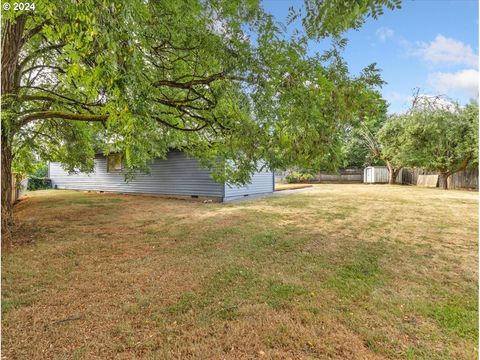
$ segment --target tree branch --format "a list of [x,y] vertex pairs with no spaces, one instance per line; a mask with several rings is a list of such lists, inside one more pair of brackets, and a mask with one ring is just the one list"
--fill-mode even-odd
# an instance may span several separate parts
[[205,78],[204,79],[192,80],[185,82],[180,82],[168,80],[160,80],[154,83],[154,86],[165,86],[175,88],[188,89],[196,85],[207,85],[211,83],[216,80],[223,79],[226,77],[224,71],[219,73],[215,74]]
[[98,103],[87,103],[80,101],[74,99],[63,95],[61,95],[49,89],[47,89],[35,86],[22,86],[22,88],[29,89],[33,89],[46,92],[63,99],[79,105],[82,105],[90,107],[97,106],[101,106],[104,104]]
[[26,73],[30,72],[36,69],[43,68],[51,68],[57,70],[62,73],[66,73],[65,72],[61,67],[50,65],[35,65],[37,66],[33,66],[23,71],[22,70],[22,75]]
[[62,44],[55,44],[41,48],[37,50],[31,54],[25,57],[18,67],[18,71],[21,71],[22,69],[28,62],[37,57],[37,56],[50,51],[50,50],[54,50],[62,48],[65,44],[61,43]]
[[19,119],[20,128],[21,127],[33,121],[44,119],[52,119],[56,118],[61,119],[76,121],[93,122],[103,122],[107,120],[109,116],[108,114],[102,115],[81,114],[75,113],[66,112],[58,111],[45,111],[41,112],[37,112],[29,114]]
[[172,124],[164,120],[159,117],[155,116],[151,117],[158,122],[166,126],[174,129],[177,130],[188,132],[194,132],[199,131],[206,127],[208,125],[207,124],[194,128],[182,128]]
[[25,43],[30,39],[41,31],[43,27],[49,23],[50,23],[50,19],[48,19],[42,22],[38,25],[33,28],[26,34],[25,35],[22,40],[23,42],[24,43]]

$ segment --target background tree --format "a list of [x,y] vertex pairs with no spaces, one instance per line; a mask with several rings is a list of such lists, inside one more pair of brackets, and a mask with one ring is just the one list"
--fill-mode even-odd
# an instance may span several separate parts
[[407,119],[404,140],[404,150],[408,159],[408,164],[432,171],[437,171],[439,175],[439,186],[444,189],[448,189],[448,178],[455,173],[470,168],[478,168],[478,103],[473,102],[463,107],[452,104],[446,107],[418,105],[409,115]]
[[405,137],[406,117],[403,115],[390,115],[376,134],[376,144],[378,157],[384,161],[389,171],[389,184],[396,184],[396,179],[401,169],[406,165],[407,161],[408,152],[405,147]]
[[[2,24],[2,231],[8,230],[11,219],[11,171],[30,172],[36,160],[62,162],[69,171],[92,171],[94,153],[121,152],[130,176],[139,170],[148,171],[148,162],[155,157],[164,157],[172,146],[200,159],[203,165],[214,168],[217,180],[245,184],[253,171],[265,161],[267,166],[283,168],[291,164],[338,164],[339,138],[337,134],[343,123],[355,119],[369,101],[371,89],[382,83],[374,66],[369,66],[358,77],[351,77],[339,53],[346,42],[338,39],[332,51],[322,55],[307,56],[307,39],[336,35],[350,27],[358,27],[366,16],[379,14],[378,9],[386,5],[390,7],[397,1],[373,0],[361,2],[361,11],[347,11],[345,17],[329,8],[341,6],[337,1],[321,1],[318,8],[307,6],[303,24],[311,26],[305,35],[287,38],[284,27],[263,11],[256,1],[235,2],[220,0],[200,1],[196,0],[151,2],[136,0],[106,3],[94,0],[68,2],[54,0],[37,4],[35,11],[3,12]],[[310,14],[318,9],[320,16]],[[319,32],[310,32],[318,26]]]
[[377,138],[377,134],[387,119],[388,104],[381,96],[379,93],[373,93],[375,97],[374,105],[364,109],[360,114],[361,118],[351,124],[348,124],[345,129],[344,142],[342,147],[343,159],[343,167],[362,167],[374,165],[385,165],[385,161],[380,158],[380,151]]
[[393,10],[401,8],[401,0],[357,0],[353,1],[337,0],[304,0],[304,9],[300,8],[299,9],[291,8],[290,17],[292,21],[298,18],[302,18],[302,23],[309,37],[318,39],[322,39],[328,36],[337,36],[346,30],[351,29],[359,29],[369,17],[375,19],[384,14],[385,9]]
[[389,172],[389,184],[395,184],[398,174],[406,162],[406,156],[404,139],[405,133],[405,115],[401,115],[395,114],[387,116],[387,103],[384,101],[380,101],[378,110],[375,117],[367,119],[369,121],[364,121],[353,131],[351,148],[345,147],[351,151],[358,151],[366,163],[363,165],[386,165]]

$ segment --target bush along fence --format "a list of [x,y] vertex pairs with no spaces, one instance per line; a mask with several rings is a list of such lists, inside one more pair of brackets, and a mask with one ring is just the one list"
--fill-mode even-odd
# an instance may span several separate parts
[[[478,169],[472,169],[460,171],[450,176],[448,180],[448,189],[463,189],[478,190]],[[420,175],[435,175],[439,173],[434,172],[430,172],[423,169],[417,168],[404,168],[402,175],[402,184],[415,185],[417,184],[419,174]]]
[[52,187],[50,178],[37,177],[33,177],[33,176],[29,178],[28,185],[28,190],[31,191],[35,190],[48,189]]

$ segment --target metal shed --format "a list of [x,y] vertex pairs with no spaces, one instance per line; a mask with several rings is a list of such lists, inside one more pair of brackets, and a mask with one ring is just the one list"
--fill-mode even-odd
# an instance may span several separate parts
[[[389,171],[387,167],[383,166],[369,166],[364,169],[363,179],[364,183],[388,183],[389,179]],[[400,170],[397,176],[396,181],[401,184],[402,176],[402,170]]]
[[217,201],[224,201],[256,194],[272,193],[274,189],[274,173],[268,170],[259,171],[253,174],[250,184],[240,187],[215,182],[212,178],[210,170],[201,167],[198,160],[187,157],[182,151],[172,151],[167,154],[167,159],[156,159],[152,161],[149,174],[138,173],[132,181],[125,181],[124,171],[119,167],[113,166],[105,156],[99,154],[95,157],[93,173],[80,173],[70,174],[64,170],[61,163],[55,162],[49,163],[48,175],[51,180],[53,188],[60,189],[86,190],[127,193],[164,195],[169,196],[195,198],[205,198]]

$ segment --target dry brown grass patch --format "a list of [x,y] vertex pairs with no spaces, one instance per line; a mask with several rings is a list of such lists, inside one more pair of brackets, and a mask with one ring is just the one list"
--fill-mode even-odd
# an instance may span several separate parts
[[32,193],[14,209],[18,228],[14,235],[14,246],[3,254],[3,330],[2,343],[4,356],[14,359],[130,359],[135,358],[158,359],[368,359],[475,358],[477,351],[477,244],[477,193],[380,185],[316,185],[299,193],[228,204],[202,203],[151,197],[59,191],[40,191]]

